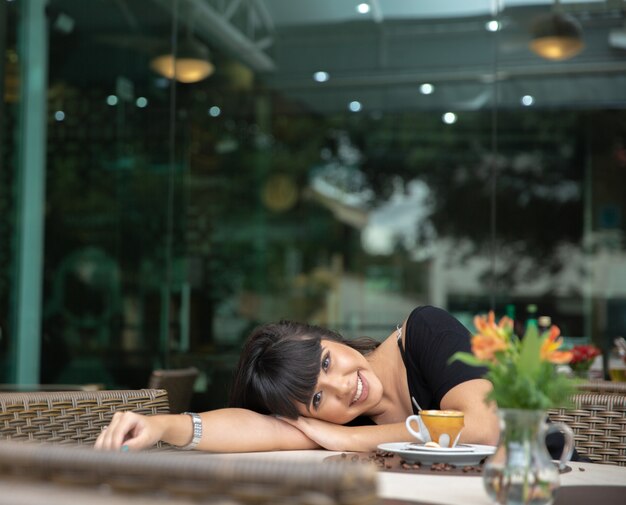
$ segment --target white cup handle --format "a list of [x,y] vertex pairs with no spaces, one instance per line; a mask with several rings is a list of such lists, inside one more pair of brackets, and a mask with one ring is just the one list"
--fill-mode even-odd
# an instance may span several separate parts
[[[422,442],[425,443],[431,440],[430,435],[420,416],[418,415],[411,415],[406,419],[405,423],[406,427],[410,434]],[[411,425],[413,421],[417,422],[419,427],[419,432],[414,430]]]

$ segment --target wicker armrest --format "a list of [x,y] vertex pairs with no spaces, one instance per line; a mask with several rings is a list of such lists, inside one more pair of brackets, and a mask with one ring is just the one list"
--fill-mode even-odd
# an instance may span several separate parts
[[290,504],[349,505],[372,505],[378,502],[376,486],[376,469],[374,465],[346,462],[309,462],[305,461],[249,459],[243,457],[221,458],[199,453],[185,453],[178,451],[150,451],[134,453],[108,452],[95,451],[87,447],[21,444],[0,441],[0,485],[19,487],[28,490],[47,488],[50,496],[62,494],[68,502],[87,490],[91,490],[94,504],[104,496],[113,504],[124,504],[147,498],[168,503],[216,503],[234,505],[285,505]]
[[612,393],[608,394],[578,393],[573,396],[574,407],[570,409],[552,409],[547,412],[552,421],[564,422],[574,431],[576,447],[580,454],[589,458],[594,462],[626,466],[626,395]]
[[169,413],[167,391],[152,389],[140,390],[92,391],[41,392],[23,393],[0,393],[0,439],[62,443],[93,444],[103,427],[108,424],[116,411],[132,411],[143,414],[164,414]]

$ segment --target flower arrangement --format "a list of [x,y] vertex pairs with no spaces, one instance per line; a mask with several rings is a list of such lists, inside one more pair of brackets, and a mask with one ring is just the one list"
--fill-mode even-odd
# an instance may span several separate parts
[[514,409],[542,410],[559,405],[565,405],[573,391],[573,382],[564,375],[557,372],[555,364],[569,363],[572,358],[572,352],[560,350],[562,342],[559,328],[553,325],[549,330],[541,334],[536,326],[531,325],[520,340],[513,332],[513,320],[505,316],[496,324],[494,312],[490,311],[488,316],[475,316],[474,323],[478,332],[471,339],[472,353],[456,353],[450,360],[459,360],[469,365],[487,367],[486,377],[493,385],[493,389],[486,400],[496,402],[499,408]]
[[588,372],[596,356],[600,356],[601,352],[599,348],[592,344],[588,345],[576,345],[571,349],[572,357],[569,363],[570,368],[575,372]]

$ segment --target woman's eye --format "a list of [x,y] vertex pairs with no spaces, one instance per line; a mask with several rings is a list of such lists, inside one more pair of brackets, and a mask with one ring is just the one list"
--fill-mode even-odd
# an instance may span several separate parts
[[315,410],[316,409],[319,407],[321,401],[321,397],[322,395],[320,391],[313,396],[312,403],[312,404]]
[[328,370],[330,363],[330,356],[328,355],[326,355],[323,360],[322,363],[322,368],[324,371]]

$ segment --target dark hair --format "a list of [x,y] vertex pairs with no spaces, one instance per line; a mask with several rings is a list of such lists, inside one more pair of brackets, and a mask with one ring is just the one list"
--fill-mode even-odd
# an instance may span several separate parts
[[347,345],[365,355],[373,351],[381,342],[365,337],[351,340],[345,339],[337,333],[317,326],[289,321],[281,321],[257,327],[249,336],[244,344],[235,375],[230,397],[230,406],[249,409],[264,414],[274,414],[294,419],[299,416],[295,402],[308,405],[318,379],[321,366],[321,339],[330,340]]

